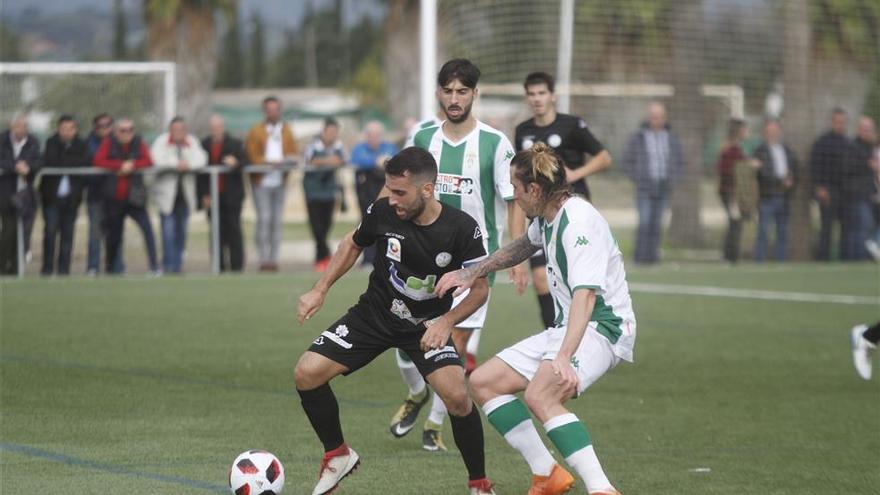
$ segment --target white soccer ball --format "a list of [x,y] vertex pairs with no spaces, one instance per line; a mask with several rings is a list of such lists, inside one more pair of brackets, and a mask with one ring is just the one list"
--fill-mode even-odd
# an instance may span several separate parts
[[230,469],[229,480],[229,486],[232,493],[236,495],[276,495],[282,492],[285,479],[283,467],[277,457],[267,451],[259,450],[252,450],[241,453],[234,461]]

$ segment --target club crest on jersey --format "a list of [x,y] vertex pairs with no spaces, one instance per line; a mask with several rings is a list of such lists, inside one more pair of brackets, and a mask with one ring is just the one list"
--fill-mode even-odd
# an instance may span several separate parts
[[559,135],[554,133],[548,137],[547,142],[548,145],[553,148],[556,148],[560,146],[562,141],[560,136]]
[[401,244],[399,240],[394,238],[389,238],[387,244],[386,257],[395,261],[401,262],[401,255],[402,249]]
[[451,253],[446,252],[441,252],[436,256],[435,261],[438,267],[442,268],[448,266],[452,259]]
[[439,194],[449,194],[462,196],[474,194],[475,188],[475,181],[471,178],[453,174],[439,173],[435,185],[435,191]]

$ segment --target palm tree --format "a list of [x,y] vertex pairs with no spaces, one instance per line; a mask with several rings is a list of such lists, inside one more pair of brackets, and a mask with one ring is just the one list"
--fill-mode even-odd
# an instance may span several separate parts
[[191,130],[198,133],[206,131],[211,107],[210,98],[216,75],[218,50],[216,37],[215,14],[221,12],[231,17],[238,6],[237,0],[148,0],[143,4],[147,29],[146,53],[150,60],[177,62],[177,91],[178,113],[189,121]]

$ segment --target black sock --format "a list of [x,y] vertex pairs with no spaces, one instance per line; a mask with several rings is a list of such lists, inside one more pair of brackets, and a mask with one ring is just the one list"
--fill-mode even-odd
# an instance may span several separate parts
[[873,344],[877,345],[880,340],[880,321],[863,332],[863,337],[867,340]]
[[326,452],[336,449],[344,443],[340,420],[337,400],[329,385],[325,384],[308,391],[297,390],[301,398],[301,404],[312,426],[323,445]]
[[547,293],[548,294],[538,294],[537,298],[538,298],[541,314],[541,318],[545,328],[549,328],[554,326],[555,318],[555,312],[554,303],[551,294]]
[[473,403],[471,413],[463,418],[449,414],[455,443],[459,449],[469,475],[469,480],[476,480],[485,478],[485,459],[483,429],[478,407]]

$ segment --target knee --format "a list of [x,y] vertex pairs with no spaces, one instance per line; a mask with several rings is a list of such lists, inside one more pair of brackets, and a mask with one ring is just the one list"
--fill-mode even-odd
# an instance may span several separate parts
[[491,378],[487,372],[482,368],[478,367],[469,377],[469,386],[475,399],[478,404],[482,405],[492,398],[491,383],[492,383]]
[[449,394],[442,398],[449,414],[454,416],[461,417],[467,416],[471,413],[472,403],[464,387]]
[[294,377],[295,385],[297,390],[311,390],[321,385],[318,381],[315,371],[302,357],[297,364],[294,371]]

